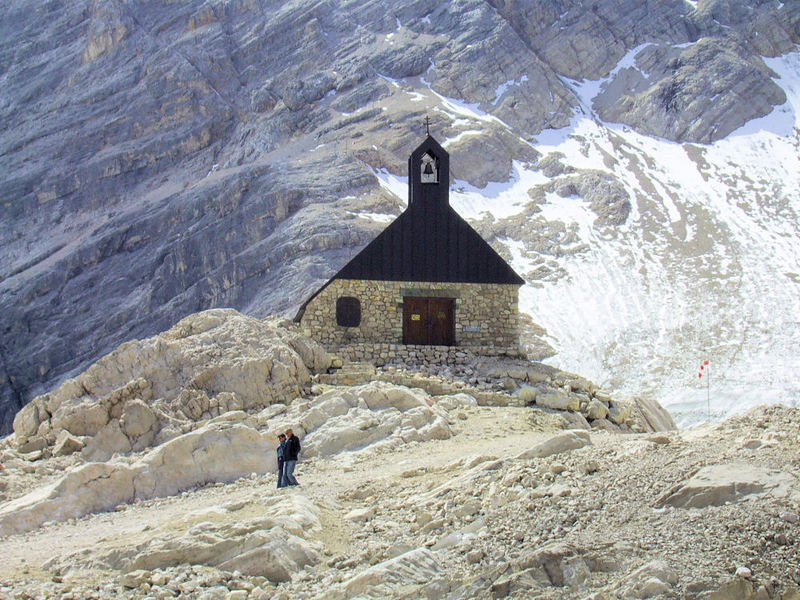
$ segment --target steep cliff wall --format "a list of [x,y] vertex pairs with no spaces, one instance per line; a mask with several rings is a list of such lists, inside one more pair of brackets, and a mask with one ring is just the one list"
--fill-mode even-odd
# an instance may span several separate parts
[[[129,338],[147,336],[198,310],[227,305],[257,316],[291,309],[378,231],[382,224],[362,215],[398,214],[401,201],[379,185],[374,172],[404,176],[406,155],[421,137],[421,119],[428,113],[452,155],[454,178],[476,186],[515,178],[515,165],[537,163],[536,133],[566,126],[583,110],[574,80],[606,77],[635,48],[641,70],[621,70],[593,106],[597,118],[624,123],[638,131],[678,141],[706,143],[718,139],[787,99],[761,57],[788,53],[800,39],[800,15],[796,4],[739,0],[634,2],[630,0],[531,2],[465,0],[457,2],[380,1],[206,2],[114,1],[34,2],[15,0],[6,4],[0,30],[0,208],[0,431],[8,431],[15,411],[24,403]],[[495,245],[503,230],[489,219],[481,230]],[[612,193],[607,204],[619,207],[620,199]]]

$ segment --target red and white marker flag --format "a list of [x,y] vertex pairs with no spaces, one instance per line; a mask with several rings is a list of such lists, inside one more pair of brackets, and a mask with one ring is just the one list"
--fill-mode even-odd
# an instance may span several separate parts
[[702,378],[704,373],[705,367],[709,365],[709,360],[705,360],[701,365],[700,367],[699,378]]
[[707,367],[709,366],[709,360],[705,359],[700,367],[700,370],[698,374],[699,379],[703,379],[704,373],[706,376],[707,400],[707,412],[709,420],[710,418],[710,378],[708,374],[709,372]]

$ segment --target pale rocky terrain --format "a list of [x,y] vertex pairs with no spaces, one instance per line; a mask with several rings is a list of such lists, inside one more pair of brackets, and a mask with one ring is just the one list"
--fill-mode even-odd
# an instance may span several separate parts
[[[14,415],[24,404],[81,372],[124,341],[154,335],[187,314],[226,305],[252,315],[289,314],[402,209],[406,193],[392,194],[380,182],[406,176],[406,158],[423,137],[423,116],[431,116],[433,132],[451,154],[453,188],[481,193],[487,212],[465,215],[525,278],[531,295],[573,281],[591,288],[569,269],[571,259],[599,250],[624,272],[596,286],[623,300],[609,312],[624,316],[611,332],[563,360],[605,361],[595,372],[619,387],[650,360],[609,343],[634,334],[658,341],[666,359],[729,337],[761,349],[758,331],[778,336],[787,323],[756,323],[762,303],[754,304],[745,324],[735,318],[749,294],[762,300],[761,284],[774,293],[777,307],[790,305],[800,267],[772,251],[797,236],[797,144],[785,155],[761,140],[730,157],[716,158],[712,147],[751,121],[781,110],[793,120],[779,135],[795,141],[791,82],[778,77],[771,59],[792,55],[800,42],[800,12],[796,0],[527,1],[509,0],[295,0],[277,3],[260,0],[78,0],[56,4],[38,0],[4,2],[0,47],[0,432],[10,432]],[[671,340],[684,321],[643,333],[646,324],[663,322],[641,298],[662,297],[665,288],[673,313],[689,321],[701,307],[719,318],[708,327],[698,327],[697,340]],[[587,337],[588,325],[575,317],[560,328],[561,315],[541,315],[538,306],[554,304],[537,299],[530,316],[549,331],[559,353]],[[641,141],[675,141],[695,179],[660,172],[677,160]],[[585,200],[595,221],[592,237],[583,236],[572,218]],[[551,133],[580,145],[580,152],[559,162]],[[496,190],[518,184],[512,220]],[[703,191],[721,184],[733,207],[704,200]],[[725,360],[756,353],[721,344],[718,355]],[[753,221],[757,245],[738,235],[738,226]],[[555,215],[544,210],[557,199],[574,208]],[[761,153],[769,157],[766,175],[752,163]],[[599,126],[598,136],[578,124],[584,118]],[[597,94],[588,97],[583,86],[597,83]],[[619,281],[630,281],[634,289],[614,290]],[[771,248],[764,257],[753,248]]]
[[[57,389],[34,400],[15,420],[15,433],[1,442],[0,502],[0,598],[431,598],[546,598],[595,600],[625,598],[800,599],[800,410],[768,405],[719,423],[678,431],[668,414],[653,401],[617,402],[583,378],[534,362],[472,358],[457,366],[344,364],[283,322],[248,318],[228,309],[194,314],[156,337],[127,343]],[[275,434],[292,426],[305,447],[298,468],[299,488],[275,489]]]

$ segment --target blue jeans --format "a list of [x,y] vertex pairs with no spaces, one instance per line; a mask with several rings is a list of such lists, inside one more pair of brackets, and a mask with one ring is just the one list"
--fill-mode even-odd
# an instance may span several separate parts
[[284,484],[288,486],[295,485],[299,485],[298,480],[294,477],[293,473],[296,466],[297,462],[296,460],[286,460],[284,464]]
[[277,487],[280,488],[287,486],[284,480],[284,465],[285,461],[282,459],[278,459],[278,474]]

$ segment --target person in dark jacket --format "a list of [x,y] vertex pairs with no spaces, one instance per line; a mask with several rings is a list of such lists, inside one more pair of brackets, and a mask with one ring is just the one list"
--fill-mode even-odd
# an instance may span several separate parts
[[285,456],[286,438],[285,434],[282,433],[278,435],[279,443],[277,450],[277,457],[278,473],[277,488],[287,487],[284,476],[285,470]]
[[300,485],[293,473],[297,463],[298,457],[301,447],[299,439],[294,434],[292,429],[286,429],[287,440],[284,450],[284,482],[286,486]]

